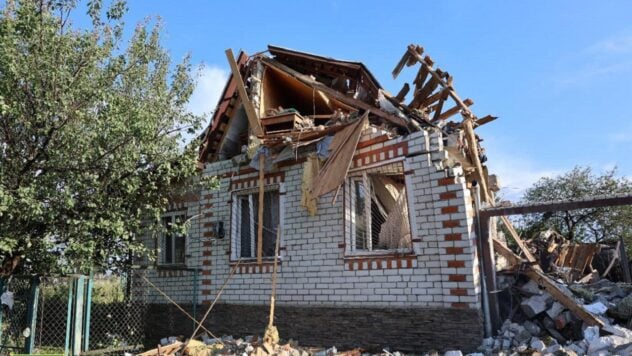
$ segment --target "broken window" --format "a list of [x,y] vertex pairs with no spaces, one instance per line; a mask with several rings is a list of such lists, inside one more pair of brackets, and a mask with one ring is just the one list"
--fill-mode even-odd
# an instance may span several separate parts
[[185,222],[185,213],[173,213],[162,217],[162,223],[164,229],[161,238],[161,257],[159,260],[161,264],[168,265],[181,265],[185,264],[186,246],[186,235],[183,230],[185,228],[181,225]]
[[348,182],[348,217],[352,251],[369,251],[411,249],[411,239],[406,190],[403,174],[396,164],[392,167],[379,170],[367,171],[351,176]]
[[[258,191],[243,193],[236,193],[235,195],[233,211],[235,219],[233,234],[234,244],[236,253],[233,257],[240,258],[255,258],[257,254],[258,212],[258,208],[259,198]],[[264,191],[263,226],[262,257],[270,257],[274,256],[277,231],[280,219],[280,200],[279,191],[275,189]]]

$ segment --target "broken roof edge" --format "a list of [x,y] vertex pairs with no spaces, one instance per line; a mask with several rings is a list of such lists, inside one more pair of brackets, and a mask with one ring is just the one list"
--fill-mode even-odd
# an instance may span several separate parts
[[[225,111],[225,109],[221,109],[222,102],[229,101],[233,97],[236,90],[236,84],[234,76],[230,72],[228,78],[220,96],[214,108],[213,115],[209,123],[201,136],[203,136],[201,141],[197,161],[199,166],[207,161],[206,157],[208,154],[208,143],[209,137],[216,130],[219,125],[219,118]],[[247,63],[249,57],[247,55],[245,51],[240,50],[236,62],[240,68]],[[230,96],[227,96],[228,92],[230,92]]]
[[296,50],[278,46],[268,44],[268,50],[271,54],[275,55],[280,53],[293,56],[302,57],[313,60],[327,62],[333,64],[344,66],[354,66],[358,69],[363,71],[367,74],[369,78],[378,89],[384,89],[377,79],[364,63],[359,61],[355,61],[343,60],[311,53]]

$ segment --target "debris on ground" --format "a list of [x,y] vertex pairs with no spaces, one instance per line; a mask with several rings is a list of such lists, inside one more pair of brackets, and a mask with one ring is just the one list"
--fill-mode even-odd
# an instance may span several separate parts
[[[610,280],[604,277],[612,270],[615,260],[628,260],[618,243],[606,268],[599,270],[593,267],[593,262],[602,251],[611,248],[606,245],[568,242],[556,232],[546,231],[535,238],[525,242],[525,246],[533,256],[539,256],[535,264],[527,262],[506,247],[495,245],[497,251],[511,263],[497,272],[496,276],[501,314],[506,319],[494,336],[484,339],[478,350],[482,355],[632,355],[632,284]],[[629,275],[629,266],[626,262],[618,268],[623,270],[616,275],[623,276]]]
[[267,355],[294,356],[332,356],[336,355],[343,356],[382,355],[385,356],[404,356],[399,352],[391,352],[386,349],[381,353],[375,354],[367,353],[363,350],[358,348],[346,351],[339,351],[335,346],[327,348],[300,347],[296,341],[290,340],[285,343],[274,345],[265,342],[264,339],[258,336],[248,336],[236,339],[232,336],[224,336],[220,338],[213,338],[204,333],[198,337],[184,342],[181,337],[171,337],[163,338],[160,345],[156,348],[149,350],[137,355],[138,356],[200,356],[223,355],[254,355],[258,356]]

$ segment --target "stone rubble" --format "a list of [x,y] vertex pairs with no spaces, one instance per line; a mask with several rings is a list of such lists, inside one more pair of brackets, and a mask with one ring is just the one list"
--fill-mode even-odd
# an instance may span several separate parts
[[[508,281],[503,279],[502,283],[512,285],[520,304],[513,309],[512,320],[506,320],[494,338],[484,339],[475,355],[613,355],[632,355],[632,330],[628,329],[632,324],[632,284],[616,283],[603,279],[590,284],[578,284],[566,285],[558,280],[559,287],[571,294],[578,304],[601,320],[605,325],[601,328],[597,326],[588,326],[572,313],[531,280],[521,285],[519,280]],[[449,355],[458,355],[452,351]]]

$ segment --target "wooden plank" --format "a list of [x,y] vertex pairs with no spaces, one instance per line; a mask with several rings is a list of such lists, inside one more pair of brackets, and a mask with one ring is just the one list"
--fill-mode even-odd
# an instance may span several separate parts
[[[445,120],[463,110],[461,106],[457,105],[447,110],[440,116],[438,120]],[[464,102],[465,105],[470,106],[474,104],[473,100],[472,100],[468,98]]]
[[297,79],[305,84],[326,94],[346,104],[361,110],[369,111],[370,113],[383,119],[397,126],[408,129],[409,125],[405,119],[385,112],[360,100],[349,97],[314,80],[272,59],[263,57],[261,59],[263,63],[283,74],[288,75]]
[[602,276],[603,277],[605,278],[613,267],[614,267],[615,263],[615,262],[619,260],[620,242],[618,240],[616,246],[614,250],[614,254],[612,259],[610,263],[604,272]]
[[475,120],[474,125],[476,127],[478,127],[488,123],[496,120],[498,117],[490,115],[486,115],[485,117]]
[[[557,285],[557,284],[542,272],[534,267],[536,266],[527,265],[525,273],[529,278],[537,283],[541,286],[555,299],[580,318],[589,325],[593,326],[594,325],[603,327],[603,322],[598,319],[587,311],[581,306],[576,303],[573,298],[565,294]],[[496,251],[515,264],[521,263],[522,259],[510,250],[499,241],[494,239],[494,247]]]
[[611,206],[632,205],[632,194],[624,194],[620,195],[600,196],[596,197],[564,201],[554,201],[535,203],[527,205],[523,205],[508,207],[493,207],[481,209],[481,216],[486,216],[515,215],[522,214],[541,213],[555,211],[562,211]]
[[435,110],[434,116],[432,120],[434,121],[438,119],[440,115],[444,104],[449,94],[449,92],[445,90],[443,90],[439,92],[442,94],[436,107]]
[[238,92],[247,115],[248,121],[253,134],[260,137],[263,136],[263,130],[260,124],[258,116],[247,94],[242,77],[232,51],[231,49],[227,49],[225,52],[230,65],[232,74],[236,81]]
[[416,86],[416,90],[418,90],[422,87],[426,80],[429,74],[428,69],[428,68],[429,67],[421,65],[417,73],[413,82]]
[[412,108],[417,108],[421,102],[429,96],[439,85],[440,81],[435,78],[431,78],[421,89],[415,92],[415,96],[411,102],[408,106]]
[[575,302],[573,298],[565,294],[557,285],[557,284],[542,272],[529,267],[525,273],[530,278],[541,286],[559,302],[590,326],[596,326],[603,327],[604,323]]
[[410,85],[407,83],[405,83],[401,90],[398,93],[395,98],[399,103],[403,102],[403,101],[410,90]]
[[449,94],[445,88],[439,91],[438,91],[432,95],[423,100],[419,105],[421,107],[427,107],[444,96]]
[[290,123],[288,122],[297,123],[302,123],[303,121],[302,116],[297,113],[290,112],[271,116],[261,118],[261,122],[263,126],[272,125],[283,123]]
[[395,67],[392,72],[393,79],[396,79],[399,74],[403,68],[405,64],[407,64],[410,59],[413,58],[407,50],[403,55],[400,60]]
[[264,178],[265,156],[263,153],[260,153],[259,158],[259,177],[258,182],[259,186],[258,199],[258,218],[257,241],[257,263],[262,264],[263,233],[263,220],[264,198]]

